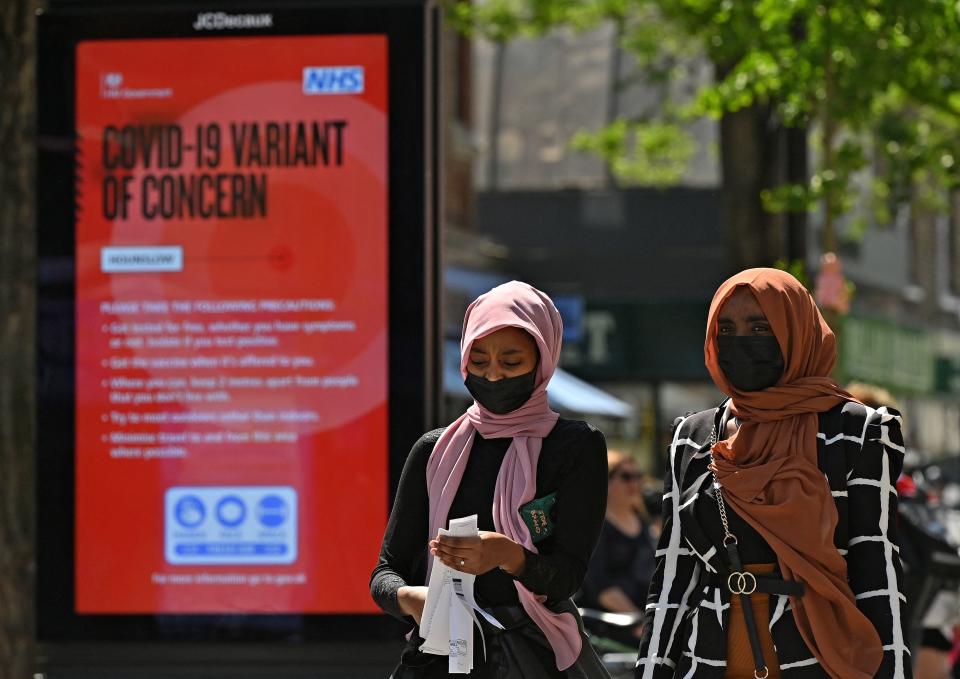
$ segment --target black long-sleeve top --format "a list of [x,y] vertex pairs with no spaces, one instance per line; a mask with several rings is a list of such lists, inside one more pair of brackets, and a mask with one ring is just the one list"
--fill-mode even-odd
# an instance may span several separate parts
[[[604,519],[607,487],[606,445],[602,433],[586,422],[561,419],[543,442],[537,468],[536,499],[555,492],[554,533],[536,544],[538,554],[527,550],[525,567],[517,579],[530,591],[556,601],[571,597],[580,586]],[[442,430],[427,432],[413,447],[403,469],[382,545],[379,560],[371,576],[370,587],[373,598],[383,610],[400,619],[410,621],[397,604],[397,590],[403,585],[426,585],[426,568],[429,536],[426,464]],[[464,474],[447,519],[477,514],[479,530],[495,531],[492,508],[497,477],[511,439],[485,439],[477,433]],[[475,593],[478,603],[485,606],[517,605],[519,600],[512,576],[498,568],[476,577]]]
[[616,586],[640,609],[644,607],[651,577],[653,573],[656,547],[655,541],[646,525],[642,525],[640,533],[634,536],[623,533],[608,520],[603,527],[596,550],[589,564],[583,587],[583,594],[579,601],[583,606],[594,608],[603,608],[599,600],[601,593]]

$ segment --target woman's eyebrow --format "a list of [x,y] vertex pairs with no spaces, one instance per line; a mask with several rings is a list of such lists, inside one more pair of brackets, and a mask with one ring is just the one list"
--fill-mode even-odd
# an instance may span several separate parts
[[485,355],[489,352],[481,348],[476,347],[472,347],[471,349],[471,353],[479,353]]
[[767,318],[762,314],[748,316],[746,320],[749,322],[768,322]]

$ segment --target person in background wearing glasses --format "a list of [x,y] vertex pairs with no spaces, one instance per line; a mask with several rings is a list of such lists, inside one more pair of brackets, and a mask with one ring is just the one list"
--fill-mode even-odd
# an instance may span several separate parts
[[[605,520],[598,544],[590,562],[579,603],[586,608],[595,608],[618,613],[642,613],[654,566],[655,542],[651,534],[642,494],[643,474],[636,469],[632,458],[612,449],[608,454],[608,488]],[[639,636],[639,625],[635,632]]]
[[704,350],[706,367],[719,390],[730,397],[717,407],[679,419],[674,429],[664,499],[664,521],[635,674],[637,679],[688,678],[715,679],[908,679],[911,675],[911,661],[904,632],[905,602],[896,528],[898,479],[904,456],[900,413],[888,407],[868,408],[838,386],[831,376],[837,355],[835,338],[805,287],[789,274],[773,269],[748,269],[721,284],[709,309]]

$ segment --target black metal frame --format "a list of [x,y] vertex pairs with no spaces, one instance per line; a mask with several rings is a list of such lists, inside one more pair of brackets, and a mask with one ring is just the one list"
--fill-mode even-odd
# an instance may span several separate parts
[[[193,3],[128,2],[54,2],[39,18],[38,92],[38,207],[37,496],[38,508],[37,581],[38,637],[43,641],[273,641],[348,640],[380,638],[397,634],[399,624],[382,615],[76,615],[74,604],[74,448],[75,329],[74,108],[75,46],[81,40],[164,37],[211,38],[260,35],[383,34],[388,37],[389,99],[389,419],[390,485],[384,489],[392,499],[409,446],[437,420],[441,350],[437,350],[438,240],[437,48],[438,12],[432,0],[308,2],[286,1]],[[198,12],[271,13],[275,19],[272,28],[198,33],[191,28]]]

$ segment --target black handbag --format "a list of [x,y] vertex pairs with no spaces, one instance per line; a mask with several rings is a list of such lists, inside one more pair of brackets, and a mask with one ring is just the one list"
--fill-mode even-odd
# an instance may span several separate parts
[[[582,622],[573,602],[569,600],[549,607],[555,612],[568,612],[574,615],[580,629],[583,645],[581,653],[575,664],[563,672],[556,668],[554,653],[543,633],[520,606],[504,606],[492,607],[487,610],[505,627],[501,630],[479,617],[487,650],[484,657],[484,644],[478,632],[474,647],[475,652],[474,671],[468,675],[472,679],[611,679],[584,633]],[[400,661],[389,679],[438,679],[448,677],[448,657],[422,653],[417,649],[423,641],[414,633],[404,650]]]

